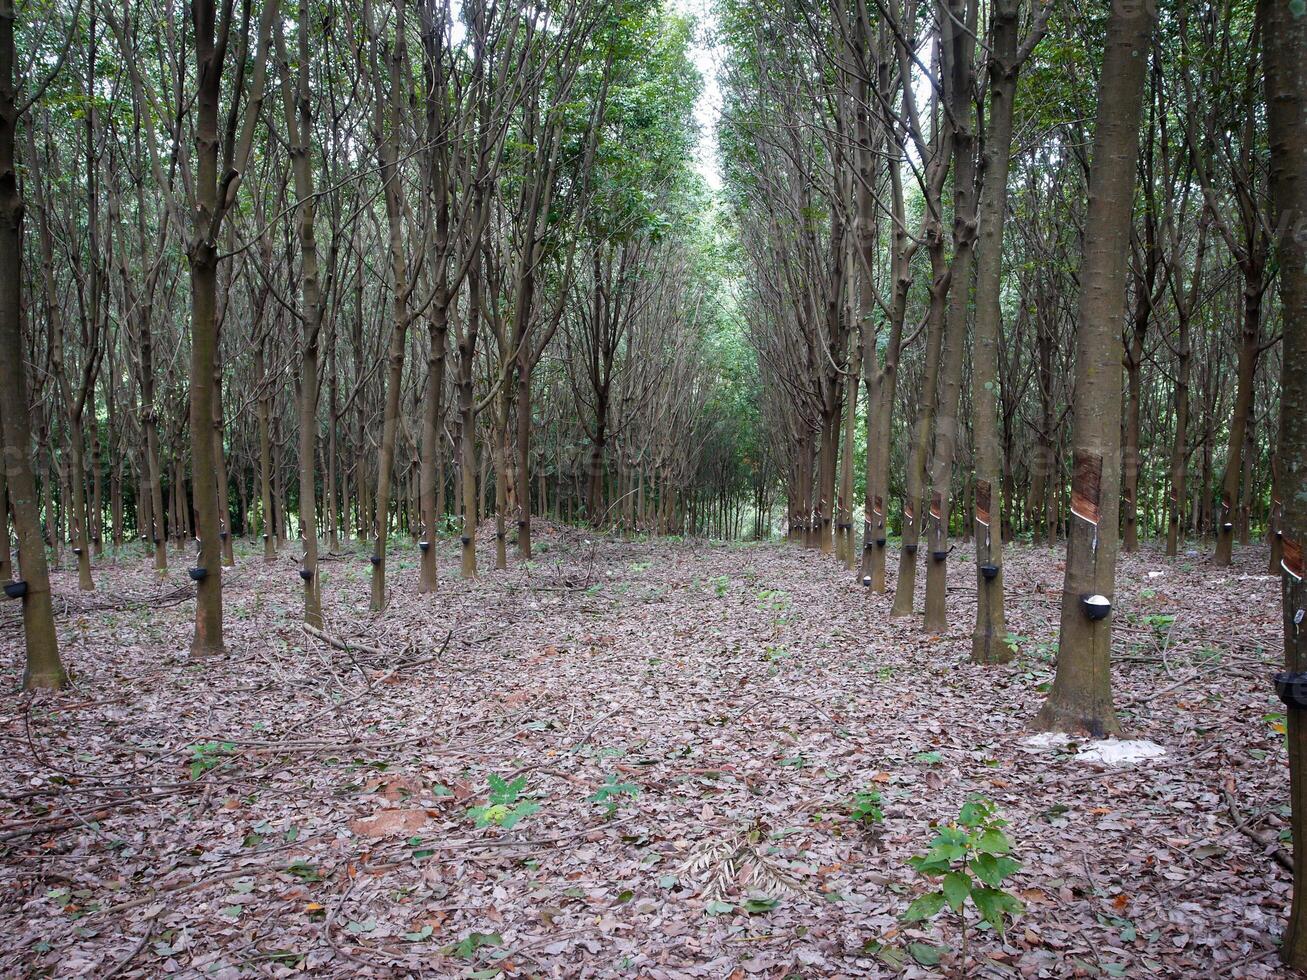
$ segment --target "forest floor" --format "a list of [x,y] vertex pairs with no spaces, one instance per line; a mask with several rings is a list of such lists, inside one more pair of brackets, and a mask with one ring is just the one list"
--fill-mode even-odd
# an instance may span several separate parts
[[[460,582],[452,543],[442,543],[440,592],[416,596],[416,548],[391,556],[392,605],[379,620],[367,615],[368,562],[354,553],[323,564],[327,633],[361,646],[338,650],[300,629],[300,583],[290,555],[269,566],[250,551],[224,574],[228,657],[194,664],[186,656],[193,620],[181,555],[161,586],[142,557],[97,567],[98,593],[80,594],[70,567],[55,576],[61,647],[75,684],[65,692],[0,700],[0,733],[8,763],[0,774],[0,976],[323,975],[733,977],[930,976],[961,971],[960,935],[951,914],[908,928],[899,917],[927,883],[906,864],[974,792],[996,802],[1023,868],[1009,881],[1025,909],[1005,935],[969,930],[967,972],[980,976],[1273,976],[1291,879],[1274,858],[1288,827],[1283,712],[1269,679],[1279,660],[1279,592],[1261,547],[1241,549],[1233,569],[1214,569],[1205,556],[1122,555],[1117,595],[1115,693],[1125,735],[1162,745],[1165,756],[1116,767],[1025,742],[1054,668],[1061,552],[1018,547],[1007,550],[1008,619],[1021,653],[1006,667],[969,665],[972,594],[969,546],[955,553],[950,634],[925,636],[917,623],[888,620],[889,596],[870,595],[832,558],[786,546],[592,540],[572,528],[546,528],[534,562]],[[21,636],[13,603],[0,607],[0,681],[10,690],[20,679]],[[871,830],[851,817],[854,793],[878,789],[885,822]],[[477,827],[470,809],[499,803],[500,825]],[[519,785],[521,797],[489,799],[491,776]]]

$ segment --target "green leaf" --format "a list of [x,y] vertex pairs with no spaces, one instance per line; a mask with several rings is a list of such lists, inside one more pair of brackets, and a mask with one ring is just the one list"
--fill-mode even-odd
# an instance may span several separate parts
[[754,897],[746,900],[741,906],[744,911],[749,914],[758,914],[770,911],[776,908],[780,902],[777,899],[768,897]]
[[729,913],[734,910],[734,905],[730,903],[719,901],[715,901],[708,904],[705,910],[706,914],[712,916],[716,916]]
[[952,861],[961,860],[967,856],[967,850],[964,844],[945,843],[931,849],[926,856],[927,863],[947,863]]
[[424,925],[420,931],[407,933],[403,934],[403,938],[409,941],[414,942],[422,941],[430,937],[433,931],[433,927],[429,925]]
[[908,952],[917,962],[924,966],[934,966],[940,962],[944,953],[949,952],[950,946],[935,946],[918,942],[914,942],[908,945]]
[[987,885],[995,888],[999,887],[1004,879],[1019,870],[1021,866],[1020,862],[1008,857],[997,856],[982,852],[971,864],[971,869],[975,876]]
[[1011,845],[1007,837],[1000,829],[990,829],[982,833],[976,843],[976,849],[983,853],[996,854],[1007,854],[1011,849]]
[[903,919],[909,922],[920,921],[931,918],[943,908],[946,902],[945,894],[941,891],[933,891],[924,894],[912,902],[904,914]]
[[947,860],[921,855],[909,858],[907,863],[921,874],[934,877],[947,873],[951,867]]
[[369,932],[373,931],[376,927],[376,921],[372,919],[359,921],[352,920],[347,923],[347,930],[352,933],[357,934]]
[[1001,934],[1005,928],[1005,915],[1014,917],[1021,912],[1022,906],[1019,900],[1009,893],[1000,889],[986,887],[972,890],[972,899],[983,918]]
[[479,932],[472,932],[452,948],[454,955],[466,959],[471,959],[479,949],[486,947],[494,947],[501,946],[503,942],[501,935],[497,933],[484,934]]
[[973,828],[981,826],[986,819],[988,807],[983,800],[973,799],[967,801],[960,810],[958,821],[964,827]]
[[955,912],[960,911],[971,892],[971,880],[965,871],[953,871],[945,875],[941,886],[941,890],[950,908]]
[[506,814],[499,824],[505,829],[510,829],[523,818],[541,810],[540,804],[530,801],[526,801],[518,805]]

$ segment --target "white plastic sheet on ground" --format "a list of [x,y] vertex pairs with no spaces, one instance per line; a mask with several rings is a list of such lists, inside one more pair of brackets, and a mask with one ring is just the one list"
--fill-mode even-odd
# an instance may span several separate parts
[[1126,766],[1165,756],[1167,751],[1158,744],[1148,740],[1108,739],[1078,739],[1063,733],[1039,733],[1022,739],[1023,745],[1035,750],[1060,749],[1074,743],[1076,750],[1074,754],[1076,759],[1087,762],[1097,762],[1112,766]]

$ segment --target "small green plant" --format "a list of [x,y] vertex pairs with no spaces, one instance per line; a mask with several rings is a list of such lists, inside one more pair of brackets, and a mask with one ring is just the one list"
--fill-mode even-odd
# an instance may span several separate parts
[[503,946],[502,936],[498,933],[482,933],[473,931],[456,944],[446,947],[444,951],[460,958],[469,960],[475,958],[478,952],[483,949]]
[[724,597],[729,590],[730,584],[730,578],[726,575],[720,575],[709,580],[715,592],[718,597]]
[[223,742],[209,742],[201,743],[191,746],[190,773],[191,780],[197,779],[204,773],[214,768],[221,762],[223,757],[235,750],[235,744],[224,740]]
[[879,791],[870,788],[855,792],[850,800],[849,815],[854,821],[866,827],[874,827],[884,822],[884,815],[881,805],[882,797]]
[[639,794],[639,786],[633,783],[620,781],[617,774],[612,774],[587,800],[605,806],[605,819],[611,819],[616,813],[622,797],[626,796],[634,800]]
[[1151,627],[1156,631],[1165,634],[1175,621],[1176,617],[1172,614],[1151,614],[1143,617],[1143,623]]
[[489,801],[486,805],[473,807],[468,810],[468,815],[473,818],[476,827],[480,828],[492,824],[509,830],[524,818],[538,811],[541,805],[529,799],[522,799],[526,784],[526,776],[518,776],[509,783],[494,773],[488,777]]
[[939,887],[919,896],[909,906],[904,915],[905,922],[929,920],[947,906],[957,917],[962,941],[963,969],[966,963],[967,917],[966,908],[969,901],[979,914],[982,922],[1002,934],[1008,921],[1022,910],[1020,900],[1002,887],[1005,880],[1021,868],[1021,864],[1010,856],[1011,844],[1002,828],[1008,823],[999,816],[992,801],[974,794],[962,807],[956,822],[936,827],[937,834],[925,853],[910,858],[908,862],[917,872],[939,883]]

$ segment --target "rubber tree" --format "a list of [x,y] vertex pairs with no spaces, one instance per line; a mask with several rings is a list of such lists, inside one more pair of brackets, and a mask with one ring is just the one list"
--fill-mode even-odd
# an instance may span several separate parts
[[1197,242],[1194,248],[1193,269],[1187,287],[1178,282],[1177,262],[1168,262],[1168,276],[1176,312],[1176,340],[1173,348],[1176,359],[1174,392],[1175,430],[1169,463],[1170,482],[1169,515],[1165,549],[1167,556],[1176,557],[1184,533],[1186,486],[1189,453],[1188,432],[1190,413],[1190,380],[1192,355],[1191,324],[1194,312],[1199,306],[1203,283],[1203,265],[1207,247],[1209,223],[1205,215],[1199,221]]
[[[871,592],[886,592],[887,513],[893,410],[909,292],[913,282],[912,260],[923,238],[909,233],[902,177],[903,149],[890,135],[895,114],[889,106],[900,77],[884,42],[872,42],[870,17],[865,5],[859,5],[854,45],[861,64],[875,60],[875,85],[860,81],[856,122],[858,175],[855,195],[861,268],[859,296],[864,340],[863,372],[867,398],[866,490],[862,576],[870,578]],[[888,212],[890,249],[889,270],[890,296],[887,300],[878,293],[873,275],[880,241],[873,178],[883,158],[890,195]],[[885,311],[887,322],[883,346],[867,324],[877,306]],[[862,73],[870,80],[871,64]],[[875,104],[864,105],[874,94]]]
[[[1304,567],[1303,548],[1307,543],[1307,387],[1307,72],[1307,11],[1300,0],[1258,0],[1263,50],[1270,153],[1269,175],[1280,276],[1283,328],[1280,425],[1277,455],[1282,503],[1282,549],[1281,572],[1286,671],[1300,677],[1307,672],[1307,571]],[[1281,950],[1286,965],[1307,970],[1307,848],[1301,845],[1307,838],[1307,712],[1291,705],[1287,713],[1293,835],[1294,883],[1292,907]],[[1294,685],[1299,693],[1307,693],[1302,685]]]
[[[1189,17],[1187,4],[1178,7],[1181,45],[1181,83],[1187,102],[1183,115],[1196,171],[1214,227],[1224,241],[1242,277],[1242,305],[1238,335],[1235,396],[1225,444],[1225,464],[1212,517],[1217,542],[1212,561],[1219,566],[1230,565],[1238,524],[1247,437],[1254,409],[1256,373],[1260,354],[1263,312],[1267,292],[1270,250],[1269,220],[1261,188],[1261,134],[1258,126],[1256,62],[1252,56],[1238,61],[1245,46],[1235,32],[1243,29],[1238,17]],[[1194,74],[1201,72],[1200,78],[1228,78],[1225,85],[1194,85]],[[1224,165],[1219,173],[1213,164]]]
[[977,602],[976,619],[972,637],[972,660],[979,663],[1005,663],[1013,654],[1005,624],[1002,562],[1001,499],[1002,456],[998,414],[998,347],[1000,336],[1004,229],[1007,206],[1015,98],[1019,71],[1045,33],[1052,5],[1045,5],[1024,40],[1019,37],[1020,0],[997,0],[992,8],[988,70],[988,127],[980,163],[983,180],[978,213],[972,371],[972,403],[975,464],[975,522]]
[[945,102],[952,132],[953,164],[953,249],[935,425],[933,454],[930,465],[931,501],[924,519],[929,541],[924,624],[926,631],[941,633],[947,631],[947,567],[949,527],[952,504],[951,476],[962,432],[958,416],[966,342],[977,219],[976,142],[974,113],[974,54],[978,4],[973,0],[950,0],[940,27]]
[[[64,686],[67,680],[59,656],[44,543],[41,534],[37,492],[31,462],[32,437],[25,364],[26,354],[21,336],[22,230],[24,212],[15,157],[15,134],[19,120],[30,104],[18,104],[15,77],[15,12],[12,0],[0,0],[0,431],[3,435],[3,464],[8,499],[18,543],[17,570],[26,587],[21,597],[26,659],[22,685],[24,689],[56,689]],[[0,525],[8,551],[8,520],[0,513]]]
[[380,33],[369,0],[363,0],[363,21],[369,34],[368,65],[374,92],[373,136],[384,194],[391,276],[393,325],[388,352],[382,439],[379,453],[375,510],[370,609],[375,613],[385,609],[385,564],[392,476],[399,420],[401,385],[407,335],[412,319],[409,303],[412,291],[405,248],[403,183],[398,174],[398,139],[404,91],[401,87],[401,70],[406,63],[405,0],[394,0],[395,25],[393,41],[386,44],[384,56],[388,73],[383,75]]
[[[80,365],[70,365],[66,356],[66,326],[55,278],[54,234],[51,227],[52,191],[43,178],[37,178],[35,184],[45,317],[49,326],[50,371],[54,379],[62,410],[67,446],[66,458],[69,462],[69,496],[64,498],[69,508],[70,537],[78,568],[79,589],[93,592],[88,508],[86,498],[85,416],[97,369],[99,344],[97,319],[83,317],[81,334],[82,360]],[[41,173],[35,143],[32,138],[29,142],[30,166],[34,173]],[[69,376],[75,369],[78,376],[76,385],[70,382]],[[54,147],[47,147],[46,159],[54,157]]]
[[1120,729],[1112,702],[1110,670],[1111,609],[1100,600],[1112,601],[1118,544],[1119,499],[1121,480],[1122,363],[1120,333],[1125,304],[1126,267],[1138,154],[1143,87],[1157,10],[1151,3],[1120,1],[1111,6],[1098,90],[1097,115],[1089,177],[1089,199],[1082,256],[1076,332],[1072,499],[1056,673],[1049,696],[1035,721],[1038,728],[1102,736]]
[[[907,127],[916,155],[926,162],[922,191],[924,210],[920,237],[924,240],[931,268],[923,370],[916,415],[910,437],[905,476],[906,491],[903,506],[902,542],[896,587],[890,615],[895,618],[911,616],[914,610],[917,558],[926,509],[924,489],[928,484],[926,465],[930,447],[945,328],[946,310],[953,269],[946,255],[947,242],[943,224],[943,189],[953,154],[954,127],[938,121],[940,114],[932,103],[927,114],[937,121],[929,145],[924,139],[912,84],[902,85],[904,115],[911,121]],[[901,76],[911,79],[910,54],[901,38],[897,46]],[[940,56],[947,56],[947,49],[940,45]],[[892,405],[882,408],[892,412]]]
[[[214,0],[192,0],[191,13],[196,71],[195,110],[195,170],[191,231],[186,246],[191,292],[190,421],[194,503],[199,543],[196,614],[191,656],[202,657],[220,653],[224,650],[222,607],[222,543],[215,455],[214,393],[218,339],[217,298],[218,246],[225,217],[234,203],[246,167],[263,100],[271,26],[277,14],[277,0],[266,0],[258,28],[257,49],[249,65],[249,6],[245,8],[239,28],[233,28],[232,2],[225,3],[220,18]],[[220,134],[219,123],[222,81],[233,33],[239,44],[235,97],[239,100],[246,71],[250,71],[249,92],[243,112],[232,110],[227,115],[225,132]]]
[[299,0],[297,29],[298,71],[293,83],[280,18],[275,29],[277,56],[280,69],[283,109],[296,196],[296,216],[300,245],[300,283],[302,295],[299,460],[299,511],[304,550],[300,575],[303,582],[304,622],[319,629],[322,625],[320,579],[317,572],[318,540],[316,517],[315,467],[317,448],[318,368],[323,306],[315,230],[316,201],[311,153],[312,111],[309,80],[309,37],[311,25],[307,0]]

